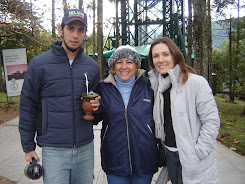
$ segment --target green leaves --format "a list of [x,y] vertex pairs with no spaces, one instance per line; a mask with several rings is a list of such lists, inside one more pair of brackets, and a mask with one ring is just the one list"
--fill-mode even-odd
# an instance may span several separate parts
[[24,2],[19,1],[21,0],[4,1],[0,0],[0,5],[2,8],[0,11],[0,49],[19,48],[25,47],[27,50],[27,54],[28,62],[35,56],[49,49],[50,49],[50,45],[53,40],[50,35],[41,25],[41,16],[38,15],[38,13],[32,10],[31,4]]

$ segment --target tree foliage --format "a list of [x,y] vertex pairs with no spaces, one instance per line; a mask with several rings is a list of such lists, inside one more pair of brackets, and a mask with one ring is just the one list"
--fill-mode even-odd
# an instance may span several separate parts
[[[225,18],[229,25],[228,33],[229,37],[229,41],[228,52],[229,54],[227,58],[225,58],[229,60],[229,96],[231,100],[234,100],[235,94],[237,90],[237,87],[245,86],[239,80],[239,66],[242,62],[242,58],[240,57],[241,53],[241,47],[240,43],[243,42],[243,38],[244,32],[244,27],[242,28],[243,25],[242,21],[244,22],[244,18],[240,22],[240,14],[239,16],[240,9],[245,7],[244,2],[245,1],[237,0],[215,0],[213,6],[216,10],[217,14],[223,16],[223,20]],[[235,15],[236,14],[231,15],[231,12],[228,19],[226,19],[226,14],[224,13],[227,9],[228,7],[234,9],[232,10],[237,10],[237,14],[238,18],[234,20],[235,19],[231,17]]]
[[[52,39],[50,39],[50,33],[46,32],[42,25],[41,27],[41,22],[40,15],[36,12],[32,11],[32,7],[30,3],[19,1],[21,0],[14,0],[8,1],[4,0],[0,0],[0,50],[6,49],[19,48],[26,48],[27,52],[27,58],[28,62],[35,56],[49,49]],[[3,71],[2,60],[0,63],[0,69],[1,73],[0,78],[0,91],[5,91],[3,76]],[[0,57],[2,53],[1,51]]]
[[213,3],[213,9],[216,9],[216,12],[222,15],[224,15],[224,11],[228,6],[229,5],[235,4],[235,0],[214,0]]
[[[212,64],[212,72],[216,73],[217,75],[217,90],[222,92],[225,91],[229,92],[230,91],[229,86],[230,79],[233,75],[236,78],[232,79],[235,81],[235,95],[238,96],[243,99],[245,98],[245,78],[244,74],[245,68],[245,51],[244,53],[245,47],[245,20],[241,19],[239,24],[240,26],[241,32],[239,40],[239,48],[237,48],[237,34],[236,32],[238,24],[237,19],[235,19],[232,24],[233,29],[231,33],[231,49],[230,47],[229,40],[226,40],[222,42],[222,44],[221,49],[214,49],[212,55],[213,55]],[[230,61],[232,65],[232,71],[230,71]],[[235,64],[237,64],[236,68]]]
[[28,60],[32,57],[41,53],[45,51],[50,48],[50,44],[49,44],[52,39],[50,39],[50,33],[47,32],[41,24],[40,16],[36,11],[32,11],[31,4],[24,2],[19,1],[21,0],[3,1],[1,0],[0,3],[1,7],[0,12],[0,31],[1,35],[0,40],[0,49],[4,49],[24,47],[27,49],[27,54],[33,53],[34,55],[29,55]]

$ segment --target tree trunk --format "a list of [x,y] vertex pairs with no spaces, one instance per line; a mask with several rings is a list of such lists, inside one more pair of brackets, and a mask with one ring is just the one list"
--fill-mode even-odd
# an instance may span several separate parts
[[202,53],[204,48],[202,46],[202,37],[203,31],[201,22],[202,22],[201,16],[200,15],[201,9],[201,5],[200,1],[193,1],[194,16],[193,23],[193,33],[194,57],[194,68],[197,74],[202,74],[202,61],[203,53]]
[[116,0],[115,2],[116,6],[116,26],[115,24],[116,28],[116,40],[115,47],[118,48],[119,46],[119,24],[118,9],[118,2],[120,1]]
[[[5,92],[3,91],[4,87],[3,76],[4,72],[3,71],[2,58],[2,51],[0,54],[0,92]],[[1,48],[0,46],[0,50],[3,50]]]
[[64,13],[65,15],[65,11],[68,9],[67,5],[67,1],[65,0],[63,0],[63,6]]
[[[32,35],[32,39],[35,40],[35,27],[36,23],[35,25],[35,19],[33,17],[33,5],[32,0],[30,2],[31,17],[30,19],[31,21],[31,25]],[[37,49],[38,51],[37,47],[37,43],[36,45],[35,42],[32,42],[33,46],[33,57],[37,55]]]
[[239,54],[240,49],[239,48],[240,31],[240,14],[239,16],[240,10],[240,4],[239,0],[238,1],[237,7],[238,9],[237,13],[238,11],[237,24],[237,33],[236,48],[236,56],[234,60],[233,75],[233,89],[232,91],[233,95],[233,99],[235,97],[236,85],[236,80],[238,79],[237,74],[237,65],[240,61]]
[[79,10],[80,10],[84,11],[83,2],[83,0],[79,0]]
[[98,58],[98,63],[100,70],[100,75],[102,80],[104,77],[104,70],[103,53],[103,0],[97,0],[97,7],[98,5],[97,14],[97,21],[98,19],[97,24],[98,22],[97,27],[97,47],[98,57],[97,60]]
[[204,48],[203,52],[202,71],[203,71],[202,74],[208,81],[209,78],[208,76],[209,72],[208,73],[209,66],[209,62],[208,57],[209,59],[208,52],[209,52],[208,47],[210,39],[209,40],[208,32],[209,28],[207,12],[207,5],[206,0],[202,0],[202,16],[203,20],[202,24],[203,32],[203,48]]
[[52,0],[52,37],[55,38],[56,37],[55,30],[55,0]]
[[96,41],[96,35],[95,30],[96,32],[95,27],[95,10],[96,12],[95,7],[96,7],[95,0],[93,0],[93,58],[96,59],[95,52],[96,54],[96,44],[95,39]]
[[232,57],[233,59],[232,52],[232,35],[231,31],[232,31],[231,23],[232,19],[231,21],[231,14],[230,16],[230,23],[229,38],[229,57],[230,55],[229,59],[230,63],[229,61],[229,76],[230,74],[229,79],[229,94],[230,100],[234,101],[234,97],[232,85],[233,83],[233,75],[234,77],[233,72],[234,74],[232,63]]
[[208,48],[207,50],[208,54],[207,52],[208,56],[208,76],[207,74],[208,78],[209,83],[210,81],[210,73],[211,69],[210,71],[211,66],[210,68],[212,61],[212,32],[211,25],[212,27],[211,22],[211,11],[210,0],[208,0],[207,3],[207,11],[208,9],[207,16],[207,36],[208,40],[207,38],[208,42],[207,44]]
[[187,39],[188,45],[188,52],[187,63],[188,65],[193,67],[192,57],[193,45],[193,41],[192,37],[193,33],[193,28],[192,13],[192,0],[188,0],[188,9],[189,13],[188,18],[188,25],[187,29],[188,33]]
[[208,53],[207,49],[208,50],[207,28],[207,24],[206,5],[206,0],[201,0],[197,1],[193,1],[194,15],[193,25],[194,31],[193,37],[194,45],[194,57],[195,55],[194,67],[196,71],[197,74],[202,75],[207,79],[208,79]]

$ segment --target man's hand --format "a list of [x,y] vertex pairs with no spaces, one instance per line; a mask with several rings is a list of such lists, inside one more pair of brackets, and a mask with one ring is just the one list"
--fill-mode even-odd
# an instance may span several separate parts
[[31,151],[29,152],[25,152],[25,160],[29,162],[33,162],[32,161],[33,156],[39,163],[40,161],[40,160],[35,151]]

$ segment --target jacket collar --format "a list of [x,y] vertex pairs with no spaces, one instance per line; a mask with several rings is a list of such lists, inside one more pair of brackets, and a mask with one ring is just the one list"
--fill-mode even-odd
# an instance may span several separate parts
[[180,73],[180,67],[178,63],[175,67],[168,71],[168,73],[171,79],[171,81],[173,85],[177,83],[179,83]]

